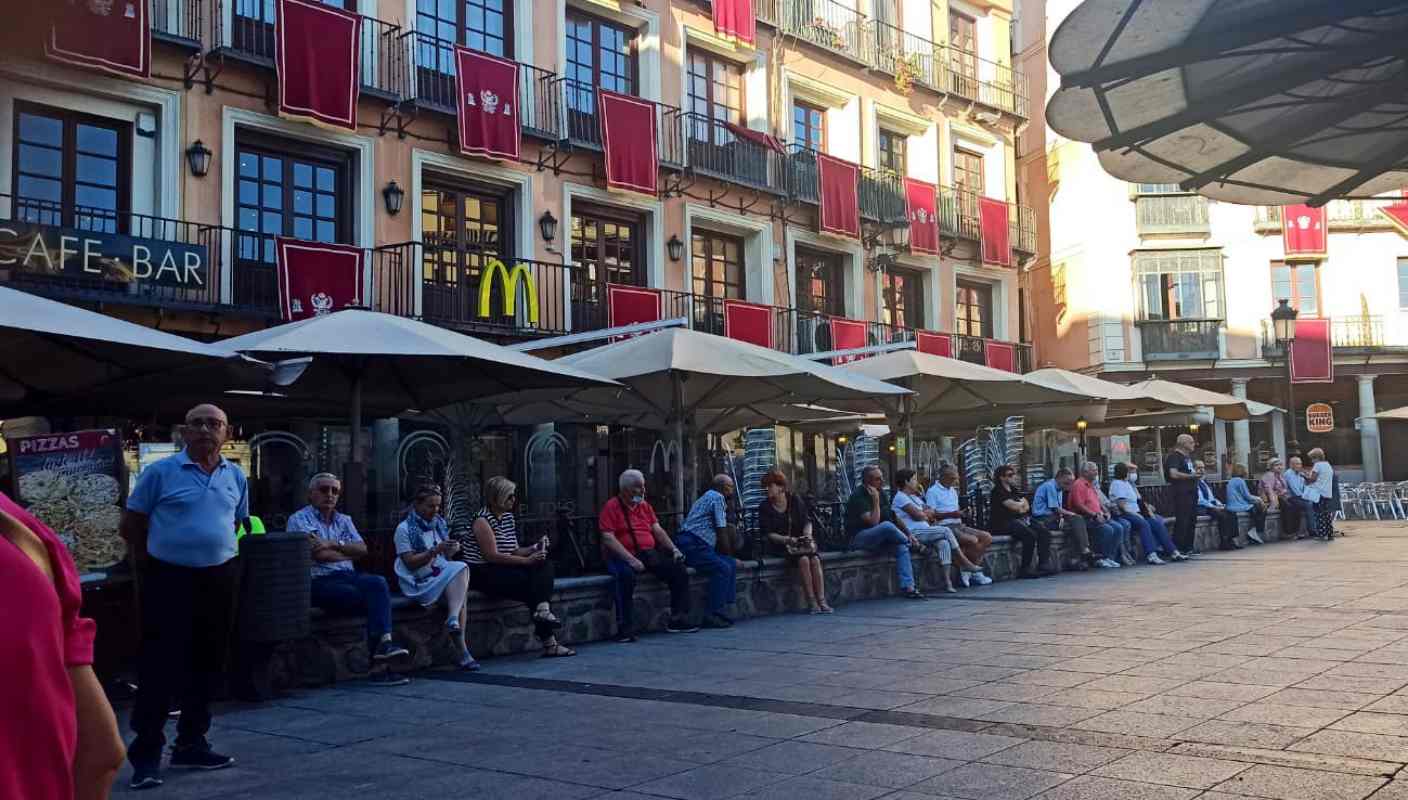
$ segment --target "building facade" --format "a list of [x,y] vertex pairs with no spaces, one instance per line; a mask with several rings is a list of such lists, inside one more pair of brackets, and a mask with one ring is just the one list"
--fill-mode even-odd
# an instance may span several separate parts
[[[1408,455],[1383,445],[1377,421],[1360,417],[1408,403],[1408,238],[1379,209],[1400,199],[1331,202],[1325,212],[1328,231],[1326,252],[1314,257],[1288,257],[1283,242],[1282,209],[1233,205],[1178,191],[1178,186],[1123,183],[1105,173],[1090,145],[1064,140],[1039,120],[1020,136],[1018,159],[1024,195],[1037,207],[1038,254],[1024,271],[1038,365],[1073,369],[1124,382],[1154,375],[1288,408],[1294,395],[1294,427],[1281,413],[1198,432],[1210,449],[1256,468],[1272,455],[1319,445],[1349,479],[1408,478]],[[1334,381],[1289,385],[1285,354],[1275,341],[1269,314],[1283,298],[1304,318],[1329,318]],[[1018,4],[1018,68],[1029,77],[1033,119],[1044,120],[1045,103],[1060,82],[1047,63],[1046,46],[1056,28],[1077,3],[1072,0],[1035,0]],[[1306,407],[1321,402],[1333,411],[1333,429],[1313,432],[1307,428]],[[1150,433],[1133,433],[1135,451]],[[1326,421],[1317,406],[1317,429]]]
[[[988,343],[1013,343],[1013,369],[1030,367],[1017,268],[984,265],[980,252],[982,201],[1005,205],[1015,266],[1036,254],[1035,215],[1019,201],[1014,140],[1030,114],[1024,76],[1011,68],[1011,0],[752,0],[757,36],[750,44],[719,35],[707,0],[329,0],[361,16],[355,130],[333,129],[277,113],[278,2],[273,0],[93,0],[90,15],[53,20],[37,5],[0,32],[0,222],[16,242],[93,240],[95,248],[136,246],[154,261],[96,267],[82,252],[0,259],[0,283],[187,335],[218,339],[282,321],[275,241],[279,236],[358,247],[366,262],[362,305],[506,343],[595,331],[622,321],[609,301],[612,286],[646,290],[660,316],[723,335],[728,300],[764,308],[772,347],[800,354],[863,343],[834,336],[837,319],[871,345],[912,339],[920,329],[950,334],[954,355],[983,363]],[[466,158],[457,147],[456,45],[507,59],[516,65],[522,146],[518,160]],[[142,12],[151,17],[150,77],[117,76],[48,59],[43,45],[55,25],[96,25],[93,15]],[[660,189],[653,195],[607,190],[598,89],[633,96],[655,105]],[[818,231],[820,153],[858,164],[859,237],[836,237]],[[937,185],[938,256],[910,250],[904,178]],[[378,422],[366,446],[397,451],[395,432]],[[312,447],[329,436],[310,428],[293,437]],[[511,462],[523,443],[486,446]]]

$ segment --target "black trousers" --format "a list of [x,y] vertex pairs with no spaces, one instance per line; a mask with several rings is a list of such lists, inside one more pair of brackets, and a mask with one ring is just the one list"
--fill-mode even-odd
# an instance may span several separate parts
[[1180,552],[1187,553],[1194,549],[1197,512],[1197,496],[1196,491],[1190,492],[1174,491],[1173,496],[1175,519],[1174,541],[1177,548]]
[[[672,616],[687,617],[690,612],[691,603],[688,572],[684,563],[675,561],[671,556],[654,549],[637,552],[635,557],[642,562],[646,569],[668,585],[670,593]],[[618,632],[628,632],[634,630],[633,611],[633,600],[636,581],[636,574],[626,562],[609,556],[607,562],[608,571],[613,575]]]
[[1050,551],[1051,533],[1045,526],[1028,520],[1013,520],[1006,532],[1012,539],[1021,543],[1022,550],[1020,571],[1025,572],[1033,570],[1048,560]]
[[1249,511],[1251,519],[1251,527],[1264,535],[1266,532],[1266,519],[1267,513],[1265,507],[1254,503]]
[[182,567],[149,557],[140,571],[138,589],[142,629],[138,666],[138,689],[130,725],[136,736],[128,751],[133,763],[159,761],[165,744],[164,729],[173,699],[179,699],[181,714],[177,727],[177,747],[202,744],[211,724],[210,702],[222,676],[234,627],[240,572],[238,557],[218,566],[200,568]]
[[1218,526],[1220,549],[1226,550],[1234,548],[1239,526],[1237,514],[1224,508],[1201,508]]
[[[546,560],[530,566],[495,564],[471,564],[471,588],[490,597],[518,601],[528,606],[531,612],[541,603],[549,602],[553,591],[554,569],[552,562]],[[551,624],[534,620],[535,634],[541,641],[552,636],[554,629]]]

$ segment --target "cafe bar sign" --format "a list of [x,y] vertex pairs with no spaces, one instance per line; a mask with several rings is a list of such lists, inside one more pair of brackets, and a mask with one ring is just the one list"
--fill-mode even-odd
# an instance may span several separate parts
[[189,289],[206,288],[209,278],[208,248],[203,245],[194,245],[108,233],[15,222],[0,222],[0,269],[8,268],[34,274],[81,278],[128,284],[147,284]]

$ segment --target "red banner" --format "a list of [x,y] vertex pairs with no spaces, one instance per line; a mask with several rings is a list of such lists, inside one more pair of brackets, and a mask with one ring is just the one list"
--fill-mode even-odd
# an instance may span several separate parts
[[1295,338],[1291,346],[1291,379],[1293,383],[1333,383],[1333,358],[1330,319],[1326,318],[1296,319]]
[[607,188],[634,191],[653,196],[657,194],[659,163],[657,147],[657,123],[655,102],[598,89],[598,109],[605,157]]
[[767,306],[748,303],[736,300],[726,300],[723,305],[724,313],[724,336],[768,348],[773,348],[773,330],[771,309]]
[[519,71],[516,63],[490,55],[455,46],[458,111],[459,149],[460,154],[517,161],[521,151],[520,109],[517,103]]
[[952,357],[952,340],[950,335],[923,331],[919,331],[916,335],[917,348],[919,352],[937,356]]
[[910,248],[912,252],[938,255],[939,251],[939,233],[937,213],[937,189],[935,185],[914,179],[905,179],[905,186],[908,218],[910,222]]
[[747,140],[780,154],[785,154],[785,147],[781,140],[770,134],[760,131],[754,130],[732,122],[723,122],[724,127],[729,131],[740,138]]
[[1015,350],[1015,345],[1011,343],[989,340],[985,341],[985,363],[989,367],[1010,372],[1017,372]]
[[616,327],[641,323],[659,321],[662,317],[661,295],[658,290],[617,284],[608,284],[607,289],[608,311],[608,327]]
[[[148,0],[49,0],[57,9],[45,45],[46,56],[54,60],[77,66],[97,69],[123,76],[150,77],[151,61],[151,32]],[[169,13],[177,13],[174,6]]]
[[[867,342],[867,323],[863,321],[833,318],[830,322],[832,337],[832,350],[845,350],[865,347]],[[833,363],[838,365],[858,360],[864,356],[850,355],[834,357]]]
[[1325,207],[1313,208],[1302,204],[1282,207],[1283,239],[1284,253],[1286,260],[1309,260],[1325,258],[1327,254],[1327,227]]
[[712,17],[717,34],[723,38],[753,44],[756,37],[756,21],[751,0],[712,0]]
[[276,0],[277,20],[275,28],[275,57],[280,115],[349,130],[356,130],[356,112],[360,89],[360,45],[362,18],[359,14],[320,3],[301,0]]
[[1010,245],[1010,229],[1009,208],[1006,202],[981,196],[978,201],[979,209],[982,261],[987,264],[1006,266],[1012,266],[1012,253]]
[[1402,236],[1408,237],[1408,188],[1403,191],[1403,199],[1395,203],[1379,208],[1380,213],[1385,215]]
[[313,242],[277,236],[276,242],[278,283],[281,311],[284,319],[294,321],[327,314],[346,307],[365,303],[363,249],[351,246]]
[[817,154],[819,209],[819,227],[821,232],[858,239],[860,235],[860,218],[858,202],[859,167],[853,163],[822,154]]

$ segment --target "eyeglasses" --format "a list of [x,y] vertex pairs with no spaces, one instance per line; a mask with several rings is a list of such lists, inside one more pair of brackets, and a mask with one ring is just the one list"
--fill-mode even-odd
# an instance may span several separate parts
[[324,485],[315,488],[313,491],[327,494],[336,495],[340,494],[341,490],[339,486]]
[[184,427],[191,429],[202,429],[214,431],[223,430],[227,425],[227,421],[215,418],[197,418],[185,420]]

